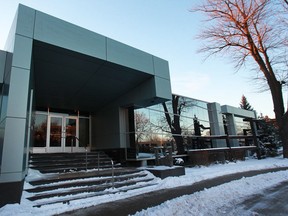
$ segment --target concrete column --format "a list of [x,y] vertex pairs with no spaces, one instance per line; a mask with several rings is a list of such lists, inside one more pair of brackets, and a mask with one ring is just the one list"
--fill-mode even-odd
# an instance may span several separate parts
[[[228,135],[237,135],[236,126],[235,117],[234,119],[234,114],[226,114],[227,126],[228,131]],[[233,147],[239,146],[239,141],[236,139],[230,139],[230,146]]]
[[[222,114],[221,112],[221,108],[220,104],[216,103],[208,103],[207,105],[209,117],[210,127],[211,135],[225,135],[224,127],[223,122]],[[225,140],[217,139],[213,139],[212,142],[213,148],[224,147],[226,147],[226,143]]]

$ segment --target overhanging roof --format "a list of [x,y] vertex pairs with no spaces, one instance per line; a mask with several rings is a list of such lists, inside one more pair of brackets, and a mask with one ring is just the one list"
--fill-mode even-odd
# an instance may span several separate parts
[[35,85],[36,106],[45,108],[50,107],[61,109],[72,109],[93,112],[121,96],[152,77],[152,75],[145,73],[126,67],[93,57],[55,46],[34,40],[33,47],[33,66]]

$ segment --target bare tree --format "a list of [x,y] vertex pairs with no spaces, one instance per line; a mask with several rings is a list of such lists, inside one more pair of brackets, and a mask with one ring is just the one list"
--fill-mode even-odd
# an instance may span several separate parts
[[259,76],[258,70],[268,86],[271,93],[274,107],[274,111],[277,123],[279,127],[280,136],[283,144],[283,149],[284,157],[288,159],[288,114],[284,107],[282,90],[282,86],[287,83],[279,74],[283,73],[284,68],[287,75],[287,46],[285,46],[285,40],[287,43],[287,30],[280,21],[283,17],[287,16],[287,12],[280,9],[281,4],[275,4],[275,0],[203,0],[203,4],[198,6],[192,11],[203,12],[208,18],[209,26],[203,30],[199,37],[205,41],[205,47],[199,51],[205,52],[211,55],[219,53],[228,54],[236,64],[237,69],[247,63],[258,69],[257,76]]
[[142,113],[136,112],[135,115],[135,130],[136,140],[135,140],[137,144],[144,139],[148,137],[148,136],[151,132],[150,127],[150,122],[148,118],[145,114],[146,113],[140,112]]
[[172,95],[172,114],[171,112],[172,116],[171,118],[169,111],[165,102],[163,103],[162,104],[165,114],[166,122],[167,120],[168,125],[176,144],[177,148],[178,154],[182,154],[185,152],[184,147],[184,142],[182,134],[182,129],[180,124],[180,120],[181,114],[184,108],[187,107],[187,101],[183,99],[183,97],[176,95]]

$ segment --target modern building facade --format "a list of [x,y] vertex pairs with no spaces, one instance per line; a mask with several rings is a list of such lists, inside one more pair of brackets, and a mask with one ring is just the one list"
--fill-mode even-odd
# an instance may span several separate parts
[[[6,44],[5,51],[0,52],[1,97],[0,170],[0,191],[2,196],[9,187],[21,191],[23,180],[27,172],[27,167],[29,150],[36,152],[69,152],[82,151],[86,146],[91,149],[123,148],[130,144],[124,132],[129,128],[128,118],[135,103],[145,106],[153,105],[171,99],[171,89],[168,62],[162,59],[98,34],[66,22],[20,4]],[[80,139],[73,139],[76,135]]]
[[[22,192],[24,178],[27,173],[29,153],[74,152],[116,149],[121,150],[130,148],[136,149],[139,143],[147,142],[148,137],[157,139],[161,142],[171,140],[171,136],[168,132],[163,117],[165,117],[162,107],[163,103],[171,104],[171,88],[168,61],[80,27],[51,16],[20,4],[10,31],[4,51],[0,51],[0,74],[1,86],[0,109],[0,195],[7,198],[7,202],[18,202]],[[227,106],[221,106],[216,103],[210,103],[182,97],[183,100],[188,100],[190,104],[181,116],[182,134],[188,137],[195,134],[194,120],[198,119],[202,126],[202,135],[220,135],[225,134],[223,123],[223,113],[227,117],[230,133],[236,133],[236,117],[245,118],[255,118],[255,113]],[[139,122],[134,120],[143,112],[148,117],[150,130],[141,131],[137,126]],[[224,144],[216,140],[212,147],[219,147]]]

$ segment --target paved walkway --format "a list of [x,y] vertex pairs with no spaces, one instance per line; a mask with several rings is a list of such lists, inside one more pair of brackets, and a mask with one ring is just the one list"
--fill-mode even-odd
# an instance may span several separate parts
[[164,202],[171,199],[184,195],[192,194],[199,191],[226,183],[231,181],[240,179],[243,177],[249,177],[270,172],[274,172],[288,169],[288,167],[276,168],[261,170],[238,173],[223,176],[205,180],[195,183],[192,185],[179,187],[151,192],[135,196],[121,200],[100,204],[99,205],[64,213],[62,216],[103,216],[126,216],[130,214],[133,214],[140,210],[159,205]]
[[287,203],[288,197],[288,181],[286,181],[274,187],[268,189],[263,192],[263,193],[255,195],[250,198],[246,200],[242,203],[244,205],[244,209],[254,212],[254,215],[268,215],[287,216],[288,214],[288,207]]

